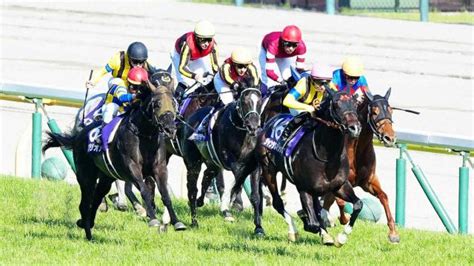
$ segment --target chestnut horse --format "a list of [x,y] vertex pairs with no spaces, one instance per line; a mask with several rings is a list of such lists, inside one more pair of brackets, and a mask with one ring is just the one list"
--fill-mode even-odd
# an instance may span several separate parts
[[[390,209],[387,195],[383,190],[376,172],[376,159],[373,142],[372,142],[374,135],[386,146],[393,146],[396,140],[396,135],[392,127],[392,109],[389,104],[388,100],[392,89],[389,89],[384,96],[377,95],[373,95],[369,92],[365,93],[365,98],[358,108],[359,119],[362,125],[362,129],[359,138],[350,138],[348,143],[347,150],[350,165],[349,180],[353,187],[359,186],[379,199],[384,208],[389,229],[389,240],[393,243],[397,243],[401,240],[395,227],[395,223]],[[345,224],[349,221],[344,214],[343,209],[345,202],[340,199],[336,199],[337,203],[340,209],[340,220],[341,224]],[[324,207],[327,211],[334,201],[334,195],[326,195],[324,201]]]

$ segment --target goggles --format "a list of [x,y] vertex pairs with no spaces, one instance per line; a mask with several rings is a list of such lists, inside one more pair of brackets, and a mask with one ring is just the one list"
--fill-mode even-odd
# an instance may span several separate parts
[[295,47],[297,47],[299,43],[295,42],[293,42],[283,41],[283,45],[287,47],[297,48]]

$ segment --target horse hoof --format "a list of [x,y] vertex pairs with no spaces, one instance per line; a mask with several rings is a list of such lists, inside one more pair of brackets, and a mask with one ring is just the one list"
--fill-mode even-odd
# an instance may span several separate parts
[[178,222],[174,224],[174,227],[175,231],[183,231],[187,229],[187,228],[182,222]]
[[91,241],[92,239],[92,235],[90,230],[86,230],[86,237],[88,241]]
[[298,233],[297,232],[295,233],[288,233],[288,241],[293,243],[296,242],[299,237]]
[[389,235],[389,240],[392,244],[396,244],[400,243],[400,236],[398,235]]
[[264,229],[262,228],[256,228],[254,231],[254,235],[259,238],[263,238],[265,235]]
[[134,206],[135,211],[138,216],[142,218],[146,218],[147,216],[146,210],[139,204],[137,202]]
[[202,207],[204,204],[204,200],[202,199],[198,199],[196,205],[197,203],[197,207]]
[[335,244],[335,242],[334,238],[330,235],[326,233],[327,234],[322,234],[321,237],[323,245],[331,246]]
[[198,221],[196,220],[192,220],[191,227],[194,228],[198,228],[199,226]]
[[237,203],[233,203],[232,208],[238,212],[242,212],[244,209],[244,208],[241,204]]
[[161,225],[161,224],[158,219],[153,219],[149,221],[148,226],[151,227],[157,227]]
[[98,209],[100,212],[106,212],[108,211],[108,207],[107,203],[102,202],[99,206]]
[[167,225],[165,224],[161,224],[158,229],[158,233],[166,233],[167,231]]
[[345,244],[347,243],[347,235],[344,233],[339,233],[336,238],[336,239],[335,243],[336,247],[341,247]]
[[225,210],[227,211],[223,211],[224,220],[227,222],[234,222],[235,220],[235,219],[230,212],[231,211]]

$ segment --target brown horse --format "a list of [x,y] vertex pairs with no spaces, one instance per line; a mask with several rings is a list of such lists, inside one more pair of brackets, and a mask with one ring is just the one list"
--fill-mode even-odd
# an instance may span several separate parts
[[[392,126],[392,110],[388,101],[391,90],[389,89],[384,96],[377,95],[373,96],[370,92],[366,93],[364,101],[358,106],[358,113],[362,126],[362,130],[358,139],[354,138],[350,138],[347,146],[347,151],[350,167],[349,176],[348,178],[352,186],[359,186],[379,199],[384,208],[389,229],[389,240],[393,243],[397,243],[401,240],[397,231],[396,231],[394,219],[390,210],[387,195],[383,190],[376,172],[376,159],[373,142],[372,142],[374,135],[386,146],[393,146],[397,137]],[[343,211],[345,202],[337,197],[336,201],[340,210],[340,220],[341,224],[346,224],[348,220]],[[324,207],[327,211],[334,201],[334,195],[327,195],[324,200]]]

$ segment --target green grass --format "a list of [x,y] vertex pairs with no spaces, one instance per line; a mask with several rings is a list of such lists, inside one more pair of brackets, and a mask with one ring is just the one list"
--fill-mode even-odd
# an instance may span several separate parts
[[[342,15],[359,16],[376,17],[380,18],[402,20],[420,21],[420,14],[417,10],[411,11],[389,12],[373,10],[349,9],[345,8],[340,11],[341,16]],[[428,16],[429,22],[444,23],[463,24],[474,25],[474,12],[463,11],[465,12],[430,12]],[[231,5],[235,4],[235,0],[182,0],[187,1],[200,3],[219,4]],[[244,6],[261,7],[261,4],[250,3],[252,4],[244,4]],[[282,6],[277,6],[280,8],[291,9],[288,2]]]
[[[348,9],[344,9],[341,13],[343,15],[362,16],[383,18],[388,19],[405,20],[416,21],[420,21],[420,13],[416,11],[412,12],[385,12],[373,11]],[[444,23],[463,24],[474,25],[474,12],[430,12],[428,15],[428,22]]]
[[[302,223],[297,220],[297,225],[300,230],[300,238],[297,243],[287,244],[287,228],[282,218],[270,209],[266,209],[263,220],[267,235],[264,239],[257,239],[252,236],[253,226],[251,209],[237,215],[237,222],[232,224],[225,223],[219,215],[217,206],[209,205],[199,210],[200,228],[181,232],[171,230],[163,234],[158,234],[156,229],[148,228],[146,222],[138,218],[131,212],[119,212],[111,209],[106,213],[99,213],[93,233],[94,239],[91,243],[85,240],[84,232],[76,227],[75,222],[79,215],[78,208],[80,191],[78,186],[73,186],[60,182],[36,181],[0,176],[0,265],[23,264],[138,264],[183,265],[187,264],[276,265],[355,264],[360,265],[425,264],[474,265],[474,237],[413,230],[400,230],[401,243],[397,245],[388,243],[386,226],[375,225],[358,221],[347,244],[341,248],[321,246],[318,236],[302,231]],[[174,201],[178,215],[185,223],[189,223],[189,211],[185,201]],[[330,233],[334,235],[343,230],[341,226],[331,229]]]

